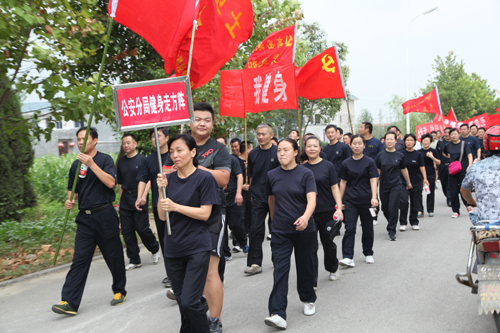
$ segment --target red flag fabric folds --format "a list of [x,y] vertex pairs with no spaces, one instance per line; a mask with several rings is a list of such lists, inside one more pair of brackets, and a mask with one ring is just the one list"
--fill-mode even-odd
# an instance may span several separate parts
[[428,93],[418,98],[409,100],[402,104],[404,111],[403,113],[405,114],[413,112],[428,113],[441,113],[441,109],[439,101],[439,97],[437,91],[437,87],[435,89]]
[[220,100],[220,115],[233,117],[246,118],[244,97],[243,92],[243,77],[242,79],[243,70],[227,70],[221,71],[220,82],[221,95]]
[[245,104],[245,111],[255,113],[265,111],[280,109],[298,109],[298,100],[295,76],[295,67],[292,63],[287,65],[272,67],[266,67],[255,69],[249,69],[243,70],[243,85]]
[[[251,0],[216,1],[212,0],[201,0],[198,21],[198,29],[195,36],[191,70],[190,74],[191,88],[195,89],[207,83],[213,78],[223,65],[233,57],[237,50],[240,44],[249,39],[252,33],[253,27],[253,13]],[[177,76],[182,76],[187,74],[191,41],[191,32],[187,32],[181,44],[177,55],[175,67],[175,72]]]
[[165,0],[161,1],[153,0],[111,0],[108,7],[109,15],[117,22],[127,27],[141,36],[150,43],[165,61],[165,71],[169,74],[173,71],[179,48],[184,37],[192,28],[193,22],[198,16],[200,5],[196,6],[197,0],[187,0],[183,1]]
[[346,96],[341,68],[338,59],[337,51],[335,46],[333,46],[308,61],[300,70],[297,76],[297,87],[299,96],[311,100],[325,98],[346,98]]
[[260,43],[259,43],[250,56],[244,68],[249,69],[272,66],[289,64],[294,62],[295,44],[295,25],[279,30],[270,34]]

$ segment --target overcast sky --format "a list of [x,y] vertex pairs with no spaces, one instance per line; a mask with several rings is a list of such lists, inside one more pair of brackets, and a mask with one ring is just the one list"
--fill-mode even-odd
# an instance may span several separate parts
[[[346,86],[352,94],[359,98],[355,105],[357,117],[361,109],[366,108],[372,113],[374,120],[378,122],[378,110],[382,109],[388,115],[388,109],[384,104],[390,100],[393,94],[406,98],[406,30],[411,19],[415,16],[437,6],[434,12],[416,18],[409,27],[409,59],[410,97],[418,92],[434,74],[432,67],[437,56],[446,57],[449,51],[453,51],[459,60],[464,60],[466,73],[475,72],[489,83],[492,88],[500,95],[500,0],[366,0],[344,1],[320,0],[303,0],[302,8],[307,22],[317,21],[326,32],[329,41],[340,41],[345,43],[349,50],[346,63],[351,71]],[[384,122],[389,120],[387,116]]]

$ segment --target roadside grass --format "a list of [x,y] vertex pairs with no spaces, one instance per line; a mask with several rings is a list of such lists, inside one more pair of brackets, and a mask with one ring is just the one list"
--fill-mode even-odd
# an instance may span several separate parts
[[[3,221],[0,225],[0,282],[9,279],[52,267],[52,263],[66,216],[66,210],[63,205],[67,196],[68,174],[71,165],[76,158],[76,154],[59,156],[45,156],[35,159],[34,165],[30,170],[30,177],[37,197],[38,203],[36,207],[24,209],[23,221]],[[76,229],[75,218],[79,211],[75,207],[69,214],[66,230],[58,257],[56,265],[71,263],[74,251],[74,240]],[[101,254],[98,248],[95,255]],[[115,153],[112,157],[117,158]]]

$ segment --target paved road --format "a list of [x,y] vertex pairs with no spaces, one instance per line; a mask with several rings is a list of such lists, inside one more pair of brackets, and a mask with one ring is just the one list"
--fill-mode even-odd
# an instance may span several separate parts
[[[357,236],[354,261],[357,267],[341,270],[339,281],[328,281],[328,274],[322,270],[320,274],[316,315],[307,317],[302,314],[302,305],[296,291],[296,276],[292,265],[287,316],[289,332],[496,332],[491,315],[477,316],[477,295],[472,295],[468,288],[458,284],[454,277],[456,273],[464,271],[470,239],[468,231],[470,224],[466,213],[458,219],[451,219],[451,210],[445,206],[441,190],[437,193],[436,216],[421,218],[421,230],[399,233],[397,242],[389,242],[385,228],[386,221],[383,217],[375,228],[374,265],[367,265],[361,252],[360,227]],[[67,269],[25,280],[0,287],[0,332],[179,332],[180,318],[176,303],[167,299],[161,281],[164,277],[163,265],[151,265],[150,256],[143,248],[142,253],[143,267],[127,273],[128,299],[123,305],[112,307],[108,304],[112,297],[110,273],[102,259],[93,261],[79,314],[72,318],[51,313],[51,305],[58,302]],[[263,323],[267,310],[268,297],[272,286],[272,271],[269,241],[264,243],[265,257],[262,274],[249,277],[242,274],[246,263],[244,254],[235,254],[227,266],[223,318],[224,332],[275,332]]]

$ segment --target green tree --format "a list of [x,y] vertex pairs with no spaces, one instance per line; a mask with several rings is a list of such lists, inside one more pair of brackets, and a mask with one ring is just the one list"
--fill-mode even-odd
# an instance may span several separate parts
[[433,66],[435,73],[434,78],[430,79],[425,88],[421,89],[422,94],[428,93],[437,86],[438,88],[441,105],[444,114],[447,114],[452,106],[459,121],[464,120],[483,113],[493,113],[498,102],[495,101],[495,92],[489,85],[486,80],[481,79],[479,75],[475,73],[470,74],[466,73],[463,60],[457,61],[456,56],[451,51],[444,59],[438,55]]

